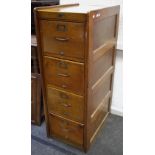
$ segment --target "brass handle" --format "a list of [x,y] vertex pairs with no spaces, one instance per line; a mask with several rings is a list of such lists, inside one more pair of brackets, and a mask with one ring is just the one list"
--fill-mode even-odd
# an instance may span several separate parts
[[57,37],[54,38],[58,41],[67,41],[71,38],[69,38]]
[[71,131],[70,130],[66,128],[65,128],[63,129],[62,130],[62,131],[67,132]]
[[62,87],[63,88],[67,88],[67,86],[63,84]]
[[71,104],[61,104],[66,107],[71,107]]
[[59,73],[56,75],[64,77],[69,77],[71,75],[67,74]]
[[62,55],[64,55],[64,51],[60,51],[59,54],[60,55],[64,56]]

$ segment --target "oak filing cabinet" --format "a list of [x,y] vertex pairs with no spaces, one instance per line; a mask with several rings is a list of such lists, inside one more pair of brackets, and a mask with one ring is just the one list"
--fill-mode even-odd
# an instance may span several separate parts
[[56,138],[66,143],[73,145],[86,151],[92,143],[106,118],[110,110],[115,61],[116,46],[119,15],[119,6],[83,6],[76,4],[72,4],[68,5],[64,5],[49,7],[35,8],[35,17],[37,33],[38,48],[40,56],[40,63],[42,79],[45,112],[47,132],[48,137]]

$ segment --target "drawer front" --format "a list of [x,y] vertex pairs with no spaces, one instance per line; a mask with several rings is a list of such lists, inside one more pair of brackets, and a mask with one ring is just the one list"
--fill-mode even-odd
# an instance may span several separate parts
[[61,116],[78,122],[83,123],[84,105],[84,98],[78,95],[77,95],[70,93],[58,90],[57,89],[48,87],[47,92],[47,98],[48,112],[52,113],[51,112]]
[[49,55],[62,58],[62,57],[72,59],[75,57],[76,58],[83,59],[84,57],[84,24],[80,23],[64,22],[56,21],[52,21],[42,20],[41,23],[41,29],[42,41],[43,53],[45,54],[49,54]]
[[61,119],[53,115],[49,115],[50,127],[50,135],[55,137],[69,142],[70,143],[72,143],[76,145],[81,146],[83,145],[83,126],[81,126],[78,124],[68,121],[67,121],[63,119]]
[[82,63],[78,63],[64,60],[52,58],[50,57],[45,57],[44,60],[45,82],[46,80],[47,84],[51,84],[61,88],[65,90],[68,90],[77,94],[83,95],[84,93],[84,64]]

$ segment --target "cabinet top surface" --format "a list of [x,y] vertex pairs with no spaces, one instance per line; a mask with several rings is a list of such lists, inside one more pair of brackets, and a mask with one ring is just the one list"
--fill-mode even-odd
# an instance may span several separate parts
[[114,6],[110,5],[85,5],[73,4],[70,4],[66,5],[61,5],[50,7],[40,7],[36,9],[37,11],[46,12],[53,12],[68,13],[81,13],[86,14],[92,11],[98,10],[106,8],[115,7],[120,7],[117,5],[112,5]]

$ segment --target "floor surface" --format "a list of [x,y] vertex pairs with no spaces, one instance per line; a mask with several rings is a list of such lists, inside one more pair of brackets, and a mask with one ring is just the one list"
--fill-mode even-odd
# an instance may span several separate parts
[[60,142],[56,140],[47,138],[46,134],[45,123],[42,123],[42,125],[38,127],[39,126],[32,125],[31,132],[31,155],[123,155],[123,118],[115,115],[109,115],[105,123],[102,127],[93,145],[92,145],[87,153],[85,153],[77,149],[66,144]]

